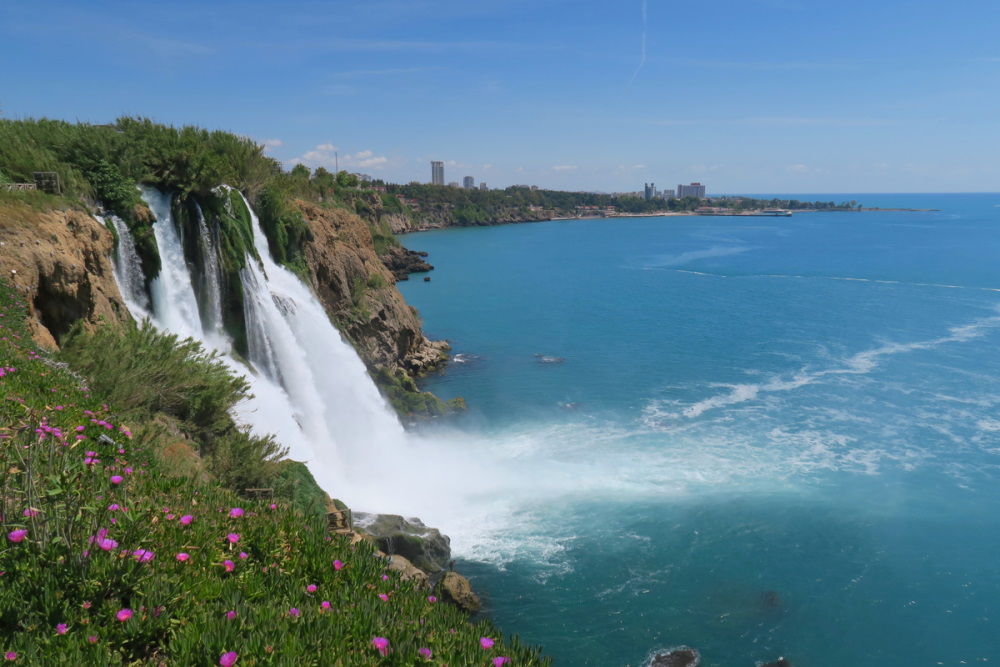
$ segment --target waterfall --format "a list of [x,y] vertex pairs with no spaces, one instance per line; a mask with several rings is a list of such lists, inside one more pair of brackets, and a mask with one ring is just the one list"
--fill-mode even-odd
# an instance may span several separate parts
[[[244,198],[252,218],[255,247],[261,262],[249,255],[242,275],[249,366],[233,357],[231,343],[216,327],[221,323],[220,273],[215,245],[203,216],[198,216],[209,309],[203,324],[193,274],[185,259],[182,241],[171,211],[171,195],[146,187],[141,193],[156,218],[153,228],[161,257],[161,274],[151,283],[152,308],[142,308],[137,300],[126,301],[135,319],[150,317],[158,328],[197,339],[207,348],[220,352],[221,359],[250,382],[252,397],[237,407],[236,419],[248,424],[257,435],[274,434],[293,459],[305,461],[322,488],[337,497],[360,491],[370,509],[392,509],[392,505],[383,506],[377,475],[369,474],[372,460],[398,456],[408,445],[403,428],[374,385],[353,348],[345,342],[312,292],[298,277],[271,259],[266,238],[255,214]],[[116,259],[116,278],[124,295],[143,279],[140,270],[123,256]],[[131,241],[126,229],[119,235]]]
[[220,269],[216,244],[208,227],[200,205],[196,204],[199,226],[203,267],[205,298],[207,302],[208,328],[218,334],[221,330],[223,323]]
[[149,206],[156,220],[153,226],[154,235],[159,249],[161,264],[160,274],[150,284],[152,300],[153,319],[157,326],[184,337],[190,336],[203,342],[206,338],[199,311],[197,299],[190,271],[187,265],[180,236],[171,213],[171,196],[153,188],[142,188],[142,196]]
[[[113,224],[118,236],[118,241],[113,258],[113,271],[121,293],[130,312],[148,314],[150,310],[149,298],[145,290],[145,280],[139,256],[131,233],[124,221],[116,215],[111,214],[108,218]],[[104,219],[99,216],[94,217],[104,224]]]

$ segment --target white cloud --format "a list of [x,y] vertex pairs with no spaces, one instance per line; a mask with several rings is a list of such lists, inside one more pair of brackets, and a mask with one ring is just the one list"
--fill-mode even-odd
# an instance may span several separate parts
[[283,141],[277,138],[270,139],[266,139],[261,142],[267,148],[275,148],[283,145]]
[[571,171],[579,168],[575,165],[559,165],[557,166],[553,166],[551,170],[558,172],[567,171]]
[[360,168],[371,169],[377,169],[390,164],[390,159],[385,156],[376,156],[372,150],[364,150],[353,153],[346,153],[339,156],[337,147],[331,143],[317,145],[314,149],[289,161],[293,164],[302,164],[314,168],[322,165],[327,168],[354,169]]

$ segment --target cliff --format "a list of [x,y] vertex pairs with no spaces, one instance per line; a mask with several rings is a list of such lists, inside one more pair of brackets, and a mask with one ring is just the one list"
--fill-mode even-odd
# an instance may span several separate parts
[[383,366],[393,371],[401,368],[412,374],[419,374],[440,363],[446,358],[447,343],[431,342],[422,333],[420,320],[415,309],[408,306],[396,287],[394,277],[377,255],[369,225],[358,216],[343,210],[323,207],[298,199],[297,204],[312,233],[312,240],[305,243],[303,252],[309,273],[309,278],[321,302],[347,337],[351,340],[370,370]]
[[40,211],[18,201],[0,202],[0,269],[16,289],[25,296],[29,309],[29,329],[36,344],[48,349],[57,349],[59,340],[79,320],[92,327],[101,320],[116,321],[130,317],[115,282],[110,258],[114,247],[114,236],[109,230],[83,210],[71,208]]

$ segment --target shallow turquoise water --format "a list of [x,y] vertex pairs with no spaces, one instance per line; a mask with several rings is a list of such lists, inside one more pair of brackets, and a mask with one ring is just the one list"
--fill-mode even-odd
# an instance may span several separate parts
[[399,284],[407,300],[421,310],[429,336],[449,339],[461,360],[425,384],[441,397],[464,396],[472,408],[459,426],[481,443],[496,443],[513,466],[522,463],[528,483],[483,520],[495,528],[455,542],[475,586],[485,592],[489,613],[504,629],[545,647],[559,665],[642,665],[653,650],[683,644],[699,647],[706,665],[749,665],[783,655],[795,665],[952,665],[1000,660],[1000,415],[1000,194],[979,195],[823,195],[815,198],[864,201],[865,206],[939,208],[938,212],[802,213],[786,219],[677,217],[543,223],[427,232],[405,237],[407,247],[429,251],[433,279]]

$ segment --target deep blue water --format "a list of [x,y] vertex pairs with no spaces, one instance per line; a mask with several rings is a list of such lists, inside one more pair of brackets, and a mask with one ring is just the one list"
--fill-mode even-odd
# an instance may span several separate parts
[[465,396],[471,411],[459,424],[474,447],[489,448],[522,483],[469,510],[480,529],[455,537],[463,569],[485,595],[489,613],[503,629],[544,647],[559,665],[642,666],[654,650],[684,644],[698,648],[707,666],[748,665],[785,656],[796,667],[955,665],[1000,660],[1000,238],[1000,194],[924,195],[796,195],[797,199],[856,200],[869,206],[941,209],[935,212],[799,213],[788,219],[676,217],[554,222],[428,232],[405,236],[405,246],[430,252],[432,282],[400,283],[405,298],[420,310],[429,336],[449,339],[459,360],[424,385],[442,397]]

